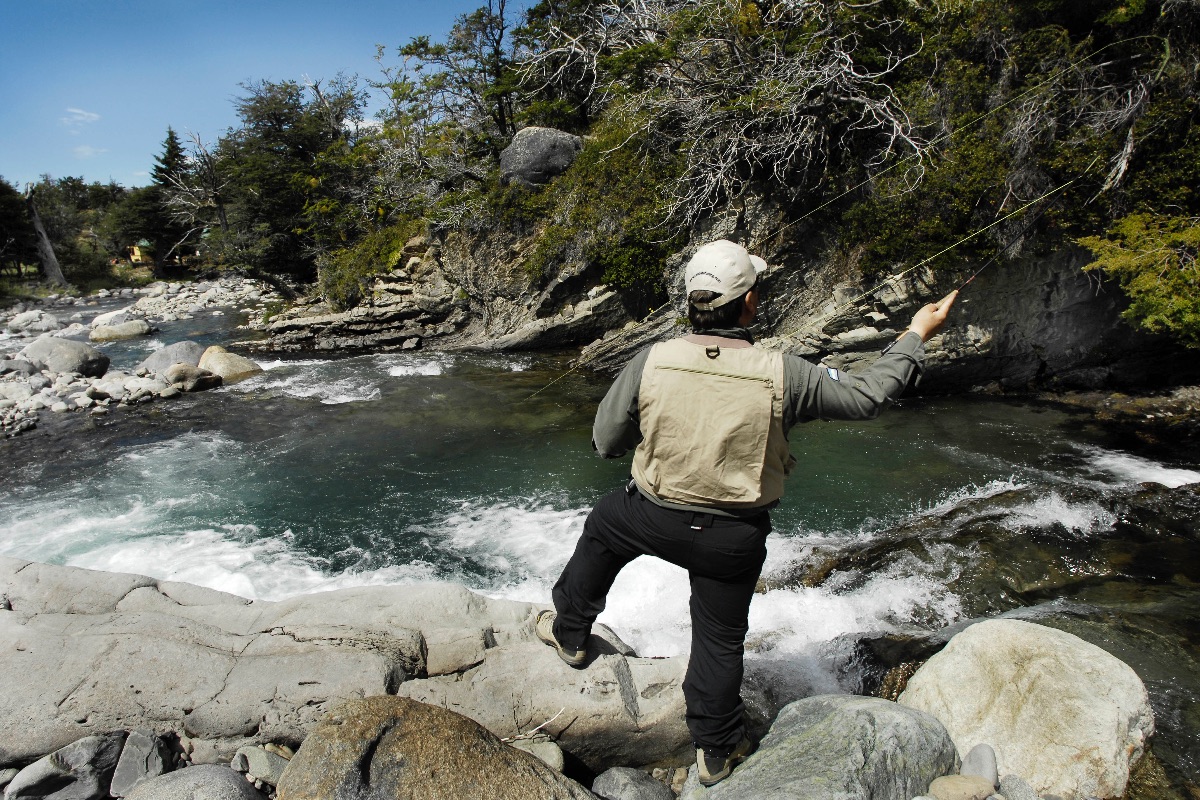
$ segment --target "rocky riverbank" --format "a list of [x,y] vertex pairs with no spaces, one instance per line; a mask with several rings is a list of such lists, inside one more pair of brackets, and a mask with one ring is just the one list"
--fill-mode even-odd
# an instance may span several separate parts
[[1123,796],[1155,729],[1145,688],[1130,668],[1104,651],[1061,631],[1018,620],[982,621],[963,630],[914,674],[898,702],[846,695],[809,697],[772,710],[760,748],[726,781],[708,790],[678,770],[692,761],[680,689],[686,658],[640,658],[608,629],[597,628],[586,670],[569,670],[533,634],[534,604],[489,599],[449,584],[348,589],[268,603],[180,583],[0,558],[0,670],[6,677],[6,701],[0,709],[0,779],[7,799],[48,796],[71,786],[71,797],[170,798],[203,786],[229,797],[349,797],[387,785],[389,797],[521,797],[688,798],[999,797],[1014,800]]
[[[20,303],[0,315],[0,347],[6,348],[0,361],[0,430],[7,437],[35,429],[43,413],[84,412],[94,416],[105,416],[113,406],[129,406],[178,397],[181,393],[205,390],[260,372],[256,364],[219,346],[208,348],[180,343],[157,351],[131,371],[109,371],[110,358],[95,345],[148,336],[156,330],[155,325],[193,318],[196,314],[223,315],[231,309],[249,309],[259,312],[280,299],[272,290],[250,279],[224,278],[218,281],[187,284],[158,282],[141,290],[103,291],[91,297],[50,296],[41,304]],[[102,311],[103,305],[136,300],[113,310]]]

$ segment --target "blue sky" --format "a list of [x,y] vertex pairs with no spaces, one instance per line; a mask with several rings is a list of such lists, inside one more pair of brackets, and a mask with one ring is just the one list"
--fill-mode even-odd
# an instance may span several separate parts
[[396,48],[417,34],[442,39],[457,16],[483,5],[487,0],[384,1],[254,0],[0,0],[0,175],[20,188],[46,173],[55,177],[82,176],[88,181],[115,181],[127,187],[144,185],[170,125],[185,139],[193,131],[210,143],[237,122],[232,102],[241,92],[238,84],[249,80],[326,79],[341,71],[376,78],[375,44],[387,45],[387,62],[397,64]]

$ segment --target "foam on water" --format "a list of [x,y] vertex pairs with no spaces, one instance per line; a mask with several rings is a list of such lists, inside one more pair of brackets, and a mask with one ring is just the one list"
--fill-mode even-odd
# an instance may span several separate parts
[[377,400],[381,397],[380,376],[369,371],[347,374],[346,370],[333,366],[333,362],[311,361],[274,362],[260,374],[218,391],[261,392],[278,392],[293,398],[314,398],[326,405]]
[[1077,537],[1112,530],[1117,517],[1109,510],[1094,502],[1072,502],[1065,499],[1056,492],[1052,491],[1031,502],[1017,506],[1008,511],[1007,522],[1012,526],[1043,528],[1058,525]]
[[1172,488],[1200,481],[1200,472],[1188,469],[1172,468],[1154,461],[1123,452],[1106,450],[1096,447],[1081,448],[1088,465],[1096,471],[1117,478],[1121,483],[1132,484],[1147,482],[1154,482]]
[[437,580],[436,568],[424,561],[365,572],[347,572],[331,575],[321,570],[322,562],[295,551],[290,544],[290,530],[277,538],[257,538],[257,530],[251,526],[224,526],[220,529],[200,529],[177,535],[162,535],[108,544],[80,557],[68,560],[66,564],[112,571],[146,574],[157,578],[191,583],[253,599],[279,600],[298,595],[364,585],[392,585]]

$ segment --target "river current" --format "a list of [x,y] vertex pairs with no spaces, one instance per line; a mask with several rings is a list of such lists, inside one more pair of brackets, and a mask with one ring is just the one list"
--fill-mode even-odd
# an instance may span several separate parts
[[[113,414],[38,458],[27,448],[3,470],[0,488],[0,554],[45,562],[152,575],[270,600],[349,586],[452,581],[492,596],[546,603],[593,501],[626,480],[629,460],[601,461],[589,448],[591,418],[609,379],[567,369],[566,359],[551,356],[414,353],[265,360],[263,375],[220,390]],[[1200,481],[1200,463],[1166,463],[1120,449],[1058,409],[981,398],[905,400],[872,423],[808,423],[792,430],[792,452],[800,462],[774,520],[762,591],[752,603],[747,672],[779,699],[856,689],[844,659],[845,641],[863,633],[934,631],[972,617],[1006,613],[1045,619],[1104,647],[1133,666],[1150,688],[1160,732],[1155,750],[1176,782],[1200,783],[1200,543],[1181,544],[1177,573],[1128,569],[1118,498],[1145,481],[1172,488]],[[645,557],[621,573],[602,618],[642,655],[686,654],[689,639],[686,573]],[[153,348],[183,338],[224,337],[232,317],[181,322],[148,341],[107,345],[115,367],[131,368]]]

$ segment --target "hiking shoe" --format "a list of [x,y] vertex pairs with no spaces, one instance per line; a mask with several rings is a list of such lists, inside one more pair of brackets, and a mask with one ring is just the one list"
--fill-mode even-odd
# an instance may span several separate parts
[[728,777],[736,765],[742,762],[755,750],[755,744],[745,735],[730,754],[723,756],[717,756],[711,755],[701,748],[697,748],[696,754],[699,782],[705,786],[711,786]]
[[561,644],[555,636],[553,629],[557,614],[552,610],[542,610],[537,616],[535,626],[536,634],[541,641],[555,649],[562,660],[573,668],[582,668],[586,659],[586,650],[575,650]]

